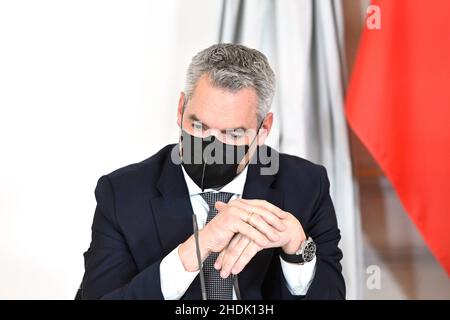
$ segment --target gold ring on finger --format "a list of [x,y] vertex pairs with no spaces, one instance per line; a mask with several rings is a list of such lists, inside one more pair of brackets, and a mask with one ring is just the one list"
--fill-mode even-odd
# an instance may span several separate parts
[[247,218],[246,221],[249,225],[250,224],[252,223],[250,222],[252,215],[253,217],[254,212],[248,212]]

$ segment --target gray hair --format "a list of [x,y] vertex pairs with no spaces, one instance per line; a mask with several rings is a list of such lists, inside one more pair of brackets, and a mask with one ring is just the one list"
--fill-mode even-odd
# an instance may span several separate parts
[[257,116],[259,125],[269,111],[275,91],[275,75],[269,64],[265,55],[255,49],[251,49],[242,45],[221,43],[213,45],[196,54],[192,59],[187,71],[185,93],[188,99],[192,96],[199,78],[204,74],[208,75],[214,86],[234,91],[247,87],[254,88],[258,97]]

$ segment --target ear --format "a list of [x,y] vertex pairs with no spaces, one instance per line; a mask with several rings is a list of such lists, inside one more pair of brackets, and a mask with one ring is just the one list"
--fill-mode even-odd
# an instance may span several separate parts
[[177,123],[180,128],[181,128],[181,120],[183,111],[183,107],[185,100],[185,94],[184,92],[180,92],[180,95],[178,103],[177,114]]
[[258,145],[260,146],[264,144],[266,139],[269,134],[273,124],[273,113],[271,112],[269,112],[264,119],[260,130],[258,136]]

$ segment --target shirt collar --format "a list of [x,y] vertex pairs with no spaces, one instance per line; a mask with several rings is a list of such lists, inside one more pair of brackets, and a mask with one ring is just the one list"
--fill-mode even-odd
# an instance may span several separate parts
[[227,192],[232,193],[238,195],[242,195],[247,176],[248,164],[241,173],[230,182],[221,188],[216,190],[211,188],[206,189],[202,192],[201,188],[192,180],[186,172],[183,166],[181,165],[182,170],[184,178],[186,182],[188,190],[190,196],[208,192]]

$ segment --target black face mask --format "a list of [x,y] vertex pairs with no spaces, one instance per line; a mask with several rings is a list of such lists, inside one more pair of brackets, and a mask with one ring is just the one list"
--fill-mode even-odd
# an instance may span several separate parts
[[238,175],[237,170],[239,165],[249,150],[249,145],[232,145],[223,143],[214,136],[202,138],[196,137],[191,135],[185,131],[181,129],[182,159],[182,164],[186,172],[193,181],[203,190],[209,188],[218,188],[223,186],[232,181]]

